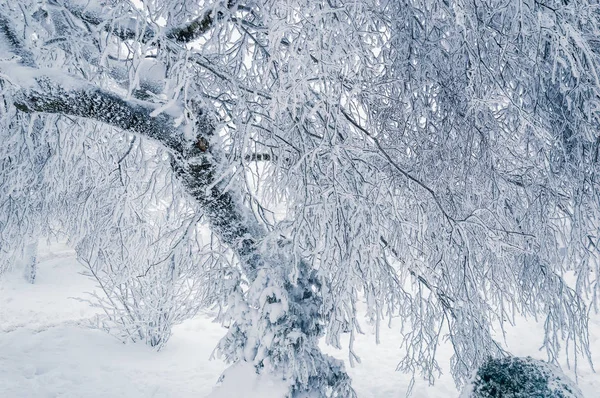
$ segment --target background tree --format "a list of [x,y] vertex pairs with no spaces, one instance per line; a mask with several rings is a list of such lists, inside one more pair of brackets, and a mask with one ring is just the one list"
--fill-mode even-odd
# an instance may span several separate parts
[[[53,0],[44,2],[2,2],[0,24],[3,50],[13,58],[0,64],[4,104],[1,134],[13,137],[19,148],[31,137],[39,137],[40,147],[72,125],[71,140],[86,138],[94,128],[122,143],[120,154],[127,152],[127,133],[152,140],[177,181],[173,192],[185,192],[219,240],[235,254],[237,262],[224,279],[231,295],[224,320],[231,326],[218,348],[228,361],[248,361],[289,381],[292,397],[307,392],[343,396],[352,394],[342,363],[320,353],[317,343],[321,336],[339,348],[341,332],[351,332],[349,362],[358,359],[352,350],[353,334],[361,332],[355,305],[360,299],[367,303],[367,319],[378,327],[385,318],[402,317],[406,353],[399,367],[433,380],[438,369],[435,357],[438,341],[446,332],[455,348],[452,371],[459,384],[490,356],[505,354],[492,334],[492,325],[514,322],[515,314],[545,318],[545,346],[551,361],[557,356],[562,336],[567,336],[571,352],[588,356],[586,296],[596,297],[598,269],[598,77],[598,4],[594,1],[463,1],[292,0],[283,2],[119,1]],[[8,149],[2,179],[33,159],[31,154]],[[23,200],[6,214],[34,214],[36,207]],[[24,233],[13,223],[4,221],[8,243]],[[564,281],[566,271],[576,275],[573,287]],[[134,243],[107,241],[112,250]],[[28,198],[26,188],[5,197]],[[95,231],[83,226],[78,233],[94,237]],[[40,185],[51,191],[58,182],[45,181]],[[109,147],[104,140],[94,140],[94,148]],[[146,195],[162,197],[152,184]]]

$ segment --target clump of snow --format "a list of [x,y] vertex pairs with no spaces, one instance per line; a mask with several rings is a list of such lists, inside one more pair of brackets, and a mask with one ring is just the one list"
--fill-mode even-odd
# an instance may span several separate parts
[[277,397],[284,397],[290,388],[285,381],[277,379],[265,373],[257,374],[253,365],[246,362],[241,362],[227,369],[223,374],[220,380],[220,383],[208,397],[211,398],[230,398],[235,397],[254,398]]
[[39,80],[47,79],[51,80],[55,85],[60,85],[63,89],[68,90],[80,89],[87,87],[87,82],[69,75],[58,69],[46,68],[34,68],[18,64],[14,59],[10,61],[4,61],[0,62],[0,78],[8,81],[12,84],[23,89],[39,89]]

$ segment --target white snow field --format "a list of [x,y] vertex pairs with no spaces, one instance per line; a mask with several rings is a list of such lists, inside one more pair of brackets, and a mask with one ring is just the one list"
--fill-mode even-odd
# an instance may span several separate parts
[[[87,321],[97,311],[73,297],[85,298],[85,292],[94,291],[94,283],[79,273],[83,268],[77,262],[72,251],[62,244],[40,248],[40,261],[36,284],[25,283],[18,266],[0,280],[0,398],[77,397],[140,397],[279,398],[283,396],[283,384],[266,376],[256,376],[249,365],[229,370],[223,384],[216,388],[217,382],[226,365],[219,359],[210,360],[213,350],[225,329],[212,322],[209,313],[202,314],[176,327],[170,341],[162,351],[156,352],[142,344],[124,344],[102,331],[88,328]],[[364,323],[365,334],[357,337],[355,350],[363,362],[348,370],[360,398],[403,397],[411,380],[410,376],[394,371],[402,355],[398,331],[382,327],[381,344],[375,345],[374,330]],[[542,341],[541,326],[531,322],[521,322],[518,327],[508,331],[506,342],[513,354],[544,359],[544,353],[537,350]],[[446,345],[441,347],[439,360],[444,373],[432,387],[417,378],[412,397],[449,398],[459,395],[448,372],[451,349]],[[587,363],[579,361],[579,386],[587,398],[600,397],[600,375],[593,372]],[[592,315],[590,340],[596,364],[600,364],[600,316]],[[344,359],[347,353],[324,346],[326,352]],[[565,368],[566,358],[562,358],[563,370],[573,378],[573,372]],[[400,327],[399,319],[394,327]]]

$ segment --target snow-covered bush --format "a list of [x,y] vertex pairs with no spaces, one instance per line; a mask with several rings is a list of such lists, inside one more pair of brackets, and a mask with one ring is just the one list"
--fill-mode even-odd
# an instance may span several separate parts
[[490,359],[480,367],[470,382],[464,388],[461,398],[583,398],[582,393],[576,385],[555,366],[549,363],[531,358],[507,357],[496,359]]
[[188,271],[180,269],[178,259],[173,257],[156,264],[146,264],[147,270],[142,270],[139,263],[118,263],[113,266],[108,260],[95,258],[95,260],[81,259],[88,268],[87,273],[93,277],[101,290],[90,293],[91,298],[87,300],[93,307],[99,308],[104,312],[94,320],[97,326],[124,341],[141,341],[157,349],[161,349],[167,342],[171,335],[171,330],[173,326],[195,315],[201,307],[199,279]]
[[210,236],[199,223],[201,213],[189,200],[174,189],[168,157],[158,147],[142,140],[132,140],[119,159],[111,150],[93,143],[87,155],[99,165],[109,165],[105,168],[96,165],[93,176],[83,178],[73,184],[94,186],[95,190],[87,192],[81,188],[74,190],[87,193],[85,201],[65,224],[76,248],[78,259],[86,268],[85,273],[97,283],[98,290],[91,293],[87,301],[103,311],[95,321],[95,325],[124,341],[141,341],[160,350],[170,338],[172,326],[196,314],[200,308],[213,304],[207,291],[214,288],[203,272],[224,264],[222,255],[216,260],[211,244],[202,239]]
[[[205,243],[202,228],[196,228],[196,219],[191,219],[179,224],[173,220],[165,225],[135,224],[133,220],[126,220],[123,224],[109,229],[107,233],[99,233],[80,241],[76,249],[79,261],[86,267],[85,273],[95,281],[99,289],[91,293],[86,302],[102,310],[102,315],[96,316],[95,325],[124,341],[136,342],[141,341],[159,350],[167,343],[173,326],[193,316],[201,309],[221,304],[231,268],[226,255],[215,256],[216,252],[225,252],[213,239]],[[124,241],[131,250],[120,250],[120,241]],[[155,221],[160,223],[162,218],[155,214]],[[160,215],[168,214],[166,210]]]
[[295,263],[289,246],[279,243],[264,246],[261,251],[268,260],[267,265],[259,271],[255,279],[246,292],[247,301],[242,301],[239,290],[237,295],[232,295],[227,315],[231,320],[243,318],[245,323],[233,323],[219,345],[218,352],[230,362],[237,362],[241,359],[245,362],[253,364],[258,374],[266,369],[269,374],[278,376],[289,384],[290,393],[289,397],[298,398],[303,397],[356,398],[355,393],[352,388],[343,362],[321,352],[318,347],[319,340],[324,334],[325,320],[320,312],[323,304],[318,273],[311,269],[304,263]]

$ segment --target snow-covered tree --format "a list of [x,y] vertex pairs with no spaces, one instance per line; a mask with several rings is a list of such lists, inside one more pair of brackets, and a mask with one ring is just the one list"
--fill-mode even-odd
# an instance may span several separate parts
[[546,362],[530,358],[507,357],[491,359],[484,363],[464,389],[461,398],[532,398],[536,397],[553,398],[582,398],[583,396],[576,384],[566,376],[555,366]]
[[[513,323],[516,314],[545,318],[545,346],[551,361],[557,357],[563,335],[572,354],[588,356],[586,299],[596,300],[600,217],[598,178],[600,82],[598,78],[600,9],[597,0],[546,1],[378,0],[225,0],[24,0],[17,3],[0,0],[2,117],[0,245],[12,248],[21,237],[62,221],[70,236],[85,236],[88,243],[100,236],[112,252],[145,245],[140,234],[121,241],[109,235],[143,222],[113,208],[129,196],[126,188],[104,190],[110,183],[96,184],[97,176],[70,172],[112,167],[138,190],[141,200],[180,197],[185,204],[173,207],[178,226],[192,209],[194,222],[204,222],[236,261],[232,267],[208,261],[206,287],[213,302],[229,298],[222,318],[230,328],[219,345],[220,353],[231,362],[245,361],[289,381],[290,395],[349,396],[353,394],[342,363],[321,353],[319,338],[339,348],[341,332],[350,332],[349,362],[356,360],[351,342],[360,330],[356,309],[359,299],[367,303],[367,320],[379,327],[386,318],[401,317],[404,326],[401,338],[407,351],[399,366],[433,381],[437,371],[436,348],[446,332],[454,348],[453,375],[459,384],[490,357],[502,356],[503,350],[492,334],[492,325]],[[120,166],[134,136],[156,149],[154,161],[141,152],[130,163],[146,170],[168,170],[167,174],[128,173]],[[53,199],[68,181],[87,183],[86,190],[68,188],[74,195]],[[167,194],[155,181],[167,175],[173,177]],[[566,284],[565,272],[574,272],[576,284]],[[73,150],[62,154],[60,141]],[[169,283],[163,275],[153,283]]]

